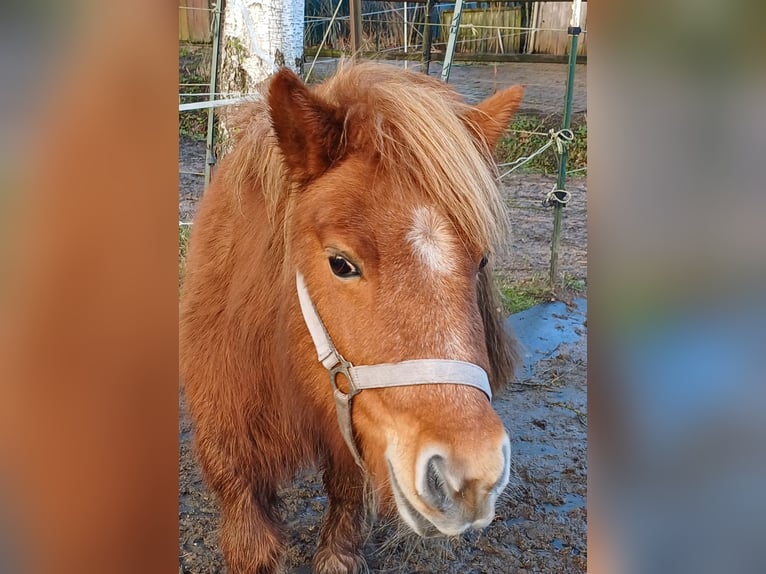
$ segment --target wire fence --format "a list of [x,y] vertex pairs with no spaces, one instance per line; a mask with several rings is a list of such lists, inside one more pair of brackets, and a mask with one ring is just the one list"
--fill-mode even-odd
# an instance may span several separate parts
[[206,173],[209,169],[205,142],[212,138],[210,112],[206,109],[186,110],[189,104],[202,104],[216,98],[213,76],[213,27],[216,23],[217,4],[213,1],[189,0],[180,0],[179,9],[179,224],[190,225],[193,210],[205,186]]
[[[453,65],[449,81],[469,102],[476,103],[503,88],[515,84],[523,84],[526,90],[523,104],[497,151],[499,183],[504,194],[511,218],[512,232],[506,252],[497,256],[502,281],[513,286],[517,297],[519,284],[528,285],[528,297],[539,297],[551,262],[552,208],[557,202],[567,202],[561,227],[560,283],[576,293],[586,286],[587,233],[585,224],[587,199],[584,177],[587,170],[587,109],[584,66],[580,65],[573,77],[571,141],[561,144],[561,125],[567,85],[567,67],[560,64],[531,62],[494,63]],[[209,106],[231,104],[233,94],[221,91],[210,84],[212,53],[211,45],[183,43],[180,47],[179,120],[181,139],[179,159],[179,224],[187,230],[205,185],[205,165],[208,160],[203,141],[208,134],[205,130]],[[406,28],[403,3],[363,2],[362,16],[365,46],[386,45],[377,50],[377,58],[388,59],[390,54],[421,53],[424,43],[425,5],[408,7]],[[314,82],[331,75],[340,60],[336,57],[320,56],[318,48],[347,49],[349,17],[341,9],[345,3],[325,0],[323,13],[307,14],[304,28],[307,52],[314,40],[314,55],[305,59],[305,71]],[[532,35],[547,31],[567,34],[567,27],[531,26],[526,15],[519,26],[465,24],[465,30],[472,35],[493,35],[506,48],[510,38],[520,38],[515,50],[528,50]],[[556,180],[563,144],[566,148],[573,178],[564,191]],[[440,42],[435,42],[428,74],[437,76],[441,70]],[[415,60],[395,60],[390,63],[425,72],[426,63]],[[457,40],[458,47],[462,44],[477,46],[475,37]],[[446,25],[433,21],[434,34]],[[323,36],[315,41],[319,30]],[[510,301],[509,310],[517,303]],[[215,8],[211,1],[210,12]]]
[[[493,54],[516,53],[565,55],[568,44],[560,42],[567,36],[570,3],[499,2],[479,7],[463,9],[460,32],[457,42],[457,52],[488,55]],[[416,51],[422,49],[426,26],[430,24],[435,50],[442,50],[447,41],[454,3],[433,2],[429,14],[425,3],[389,2],[363,2],[362,23],[362,51],[387,53],[399,51]],[[329,31],[326,47],[332,50],[350,51],[350,20],[345,3],[332,0],[326,0],[319,2],[308,2],[305,24],[305,46],[310,49],[318,46],[322,37]],[[586,30],[583,31],[578,53],[584,55],[586,51]],[[478,6],[487,3],[466,3],[470,6]],[[338,15],[333,17],[333,11],[339,9]]]

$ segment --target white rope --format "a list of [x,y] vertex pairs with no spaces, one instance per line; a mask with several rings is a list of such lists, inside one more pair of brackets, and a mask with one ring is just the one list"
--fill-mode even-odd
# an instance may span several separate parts
[[550,140],[537,150],[528,156],[523,156],[511,162],[500,164],[497,167],[502,167],[513,166],[501,175],[497,177],[498,181],[511,173],[523,165],[524,165],[551,147],[555,145],[557,154],[560,156],[563,152],[574,140],[574,136],[571,130],[565,129],[557,131],[551,129],[548,134]]
[[[491,35],[485,36],[476,35],[473,37],[456,40],[456,44],[462,45],[481,42],[493,42],[497,38]],[[378,49],[375,53],[380,54],[392,52],[398,52],[402,51],[403,45],[398,45],[393,47]],[[523,36],[524,31],[516,33],[508,34],[503,34],[500,38],[506,39]],[[412,51],[422,49],[424,43],[420,42],[409,46]],[[506,29],[529,30],[525,28],[507,28],[499,27],[499,29]],[[495,28],[487,26],[473,26],[476,28]],[[315,52],[315,59],[319,55],[321,47]],[[422,37],[422,32],[415,30],[417,36]],[[560,29],[550,29],[555,31],[566,32],[566,30]],[[476,80],[479,82],[489,82],[494,80]],[[547,30],[537,28],[533,30]],[[387,21],[379,21],[382,23],[387,23]],[[536,85],[534,84],[525,84],[528,85]]]
[[[403,10],[403,8],[395,8],[391,9],[372,12],[362,13],[361,16],[362,18],[370,16],[375,15],[398,12]],[[313,23],[314,22],[325,22],[333,20],[331,17],[314,16],[305,16],[304,21]],[[337,20],[350,20],[350,16],[342,16],[337,18]],[[380,22],[384,22],[389,23],[391,20],[377,20]]]
[[241,97],[200,102],[195,102],[191,103],[179,104],[179,112],[221,107],[251,102],[261,99],[261,94],[250,94]]
[[554,186],[547,194],[545,199],[542,201],[544,207],[549,207],[554,205],[554,203],[560,203],[563,207],[567,205],[571,198],[571,194],[568,190],[559,189]]
[[[569,29],[565,28],[537,27],[513,26],[491,25],[485,25],[469,23],[461,23],[460,28],[463,29],[482,29],[515,30],[523,32],[526,31],[539,31],[562,32],[566,33]],[[451,24],[434,23],[430,24],[435,28],[448,28]],[[386,23],[386,20],[370,20],[373,22]],[[586,30],[582,30],[582,34],[586,34]]]
[[[177,96],[182,97],[208,96],[206,97],[213,96],[231,96],[235,95],[231,92],[187,92],[183,93],[179,93]],[[209,83],[205,85],[209,86]],[[241,94],[235,94],[238,96]]]

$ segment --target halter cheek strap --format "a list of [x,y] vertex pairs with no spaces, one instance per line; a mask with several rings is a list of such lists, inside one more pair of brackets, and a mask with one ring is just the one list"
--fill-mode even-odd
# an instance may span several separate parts
[[[382,363],[373,365],[355,366],[346,360],[336,349],[308,293],[302,276],[299,272],[296,278],[298,297],[303,316],[317,352],[318,360],[328,371],[335,401],[337,416],[341,433],[357,464],[364,469],[364,465],[354,439],[351,417],[351,399],[364,389],[384,388],[430,384],[456,384],[474,387],[483,391],[491,401],[492,394],[487,375],[483,368],[475,364],[462,361],[439,359],[425,359],[409,360],[396,363]],[[336,379],[340,373],[348,380],[348,393],[344,393],[337,385]]]

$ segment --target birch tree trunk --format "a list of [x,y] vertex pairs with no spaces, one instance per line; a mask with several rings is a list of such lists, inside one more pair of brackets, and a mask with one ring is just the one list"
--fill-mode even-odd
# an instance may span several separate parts
[[[221,47],[222,59],[218,91],[235,97],[256,92],[258,85],[279,68],[286,66],[298,73],[302,73],[305,0],[226,0],[223,12],[223,25]],[[225,107],[219,115],[218,150],[225,150],[227,112]]]

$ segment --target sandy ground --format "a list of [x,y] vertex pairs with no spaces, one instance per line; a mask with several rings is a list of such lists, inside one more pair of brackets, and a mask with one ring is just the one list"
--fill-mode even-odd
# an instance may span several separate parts
[[[586,334],[577,342],[563,347],[538,364],[493,403],[512,436],[512,481],[499,502],[494,522],[482,532],[471,532],[455,539],[423,541],[412,536],[387,544],[397,527],[383,523],[374,528],[364,549],[372,573],[580,573],[586,571],[586,455],[587,391]],[[552,177],[516,172],[501,182],[511,218],[512,230],[508,252],[498,260],[500,273],[514,281],[547,275],[553,212],[540,204],[555,181]],[[200,574],[224,572],[223,562],[216,544],[218,513],[216,503],[203,484],[190,445],[193,430],[180,393],[179,560],[179,572]],[[283,490],[284,518],[290,536],[286,565],[289,572],[307,573],[316,544],[319,526],[326,501],[319,474],[309,469]],[[566,187],[572,192],[572,201],[563,214],[560,268],[566,277],[586,280],[587,235],[586,230],[587,195],[585,178],[573,178]],[[202,190],[202,177],[181,174],[179,192],[179,219],[190,222]],[[179,168],[185,171],[202,171],[204,166],[204,142],[180,141]],[[556,83],[564,67],[550,64],[550,80],[537,78],[537,84]],[[484,88],[486,78],[472,84]],[[481,66],[484,75],[491,66]]]

